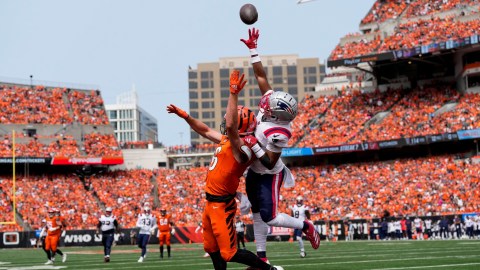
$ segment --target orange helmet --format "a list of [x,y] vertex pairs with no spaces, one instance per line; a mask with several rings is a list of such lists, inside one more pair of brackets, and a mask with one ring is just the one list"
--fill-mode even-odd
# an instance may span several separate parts
[[[254,112],[249,109],[248,107],[240,105],[239,104],[237,108],[238,114],[238,129],[239,135],[247,135],[252,134],[255,130],[257,122],[256,119]],[[226,122],[225,118],[224,118],[220,128],[222,134],[226,135]]]

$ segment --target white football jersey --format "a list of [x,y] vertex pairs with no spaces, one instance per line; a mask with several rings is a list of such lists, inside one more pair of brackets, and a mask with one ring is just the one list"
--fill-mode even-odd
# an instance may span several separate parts
[[114,230],[115,226],[114,224],[115,222],[116,217],[113,215],[108,216],[108,217],[104,215],[101,215],[99,222],[101,223],[101,227],[100,228],[102,232],[105,232],[110,230]]
[[140,228],[139,233],[140,234],[151,234],[151,230],[156,228],[157,226],[156,217],[151,214],[146,215],[146,214],[143,213],[139,215],[136,226]]
[[298,219],[302,220],[302,221],[306,219],[306,211],[308,211],[309,210],[307,206],[303,205],[299,206],[296,204],[295,204],[292,209],[293,213],[293,216]]
[[[263,113],[259,112],[257,116],[257,126],[255,132],[255,136],[258,141],[259,145],[265,150],[278,153],[282,152],[282,149],[288,147],[288,142],[291,137],[291,131],[290,124],[281,124],[269,122],[262,122]],[[256,159],[250,167],[255,173],[262,174],[276,174],[282,171],[285,165],[281,159],[278,160],[273,169],[269,170],[262,165],[260,160]]]

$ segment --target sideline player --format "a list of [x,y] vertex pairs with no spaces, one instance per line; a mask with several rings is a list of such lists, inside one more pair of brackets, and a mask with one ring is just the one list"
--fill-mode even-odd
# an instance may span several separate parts
[[262,147],[252,148],[257,158],[250,167],[246,179],[246,191],[252,206],[254,233],[256,243],[257,255],[265,261],[268,261],[266,254],[266,242],[269,226],[292,228],[302,230],[315,250],[320,246],[320,235],[315,229],[312,223],[296,219],[287,214],[278,212],[278,205],[280,188],[285,179],[285,187],[294,187],[294,179],[290,171],[284,164],[280,158],[283,148],[288,147],[288,142],[291,136],[290,122],[297,116],[297,101],[289,93],[277,91],[275,93],[269,83],[260,58],[256,49],[259,36],[259,31],[254,28],[249,30],[249,40],[240,39],[250,49],[252,67],[262,96],[259,106],[259,112],[257,116],[258,123],[254,135]]
[[240,241],[244,250],[245,248],[246,250],[245,243],[245,239],[244,241],[245,235],[245,231],[246,227],[245,223],[241,220],[240,216],[237,216],[236,219],[235,225],[235,229],[237,236],[237,248],[240,249]]
[[158,233],[157,235],[159,240],[160,258],[164,259],[163,258],[164,244],[165,243],[167,247],[167,249],[168,258],[171,258],[171,236],[175,233],[175,229],[173,228],[174,224],[171,220],[171,215],[167,213],[166,209],[161,209],[160,212],[160,216],[157,221],[158,229]]
[[100,216],[97,226],[97,233],[102,233],[102,244],[104,247],[104,262],[110,262],[110,258],[111,248],[114,241],[114,236],[115,232],[118,232],[119,226],[118,222],[115,217],[112,213],[112,208],[108,206],[105,210],[105,214]]
[[140,228],[138,235],[138,247],[141,248],[141,255],[138,260],[139,264],[143,262],[146,256],[147,251],[147,247],[151,234],[153,234],[156,228],[156,219],[154,215],[152,215],[151,210],[149,206],[144,206],[143,213],[139,215],[136,225],[136,227]]
[[215,270],[222,270],[227,269],[227,262],[235,262],[245,264],[262,270],[283,269],[282,267],[272,266],[262,260],[249,250],[237,249],[236,244],[236,237],[234,225],[234,219],[237,209],[235,197],[239,183],[239,179],[252,161],[253,154],[250,148],[257,143],[255,137],[251,136],[256,126],[256,119],[254,113],[244,106],[238,106],[238,94],[243,88],[246,82],[243,75],[239,78],[239,71],[233,70],[230,79],[230,93],[224,122],[221,127],[221,133],[210,128],[202,122],[190,116],[184,111],[173,105],[167,106],[167,112],[176,114],[187,122],[194,131],[213,142],[218,144],[208,170],[205,189],[207,202],[202,217],[204,244],[205,251],[209,253]]
[[[296,199],[296,203],[292,208],[292,216],[302,221],[309,220],[310,218],[310,213],[308,207],[304,205],[304,201],[302,196],[298,196]],[[300,229],[294,229],[294,236],[297,241],[298,241],[300,250],[300,257],[302,258],[306,257],[307,254],[306,254],[302,237],[302,230]]]

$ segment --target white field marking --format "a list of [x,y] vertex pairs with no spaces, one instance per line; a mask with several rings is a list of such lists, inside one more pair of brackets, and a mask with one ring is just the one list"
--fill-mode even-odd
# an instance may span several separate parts
[[[328,256],[328,259],[342,259],[353,258],[384,257],[388,257],[394,255],[398,255],[398,252],[387,253],[383,252],[381,253],[363,254],[357,255],[353,254],[349,255],[332,256]],[[194,255],[195,258],[190,259],[174,257],[170,260],[164,260],[162,263],[163,266],[173,265],[177,266],[180,261],[186,266],[199,265],[194,263],[188,263],[188,261],[197,261],[199,257]],[[78,266],[85,265],[86,263],[90,266],[101,265],[106,265],[100,262],[103,257],[100,256],[96,259],[81,260],[75,261],[75,264],[69,263],[68,266]],[[115,262],[116,265],[123,265],[128,264],[135,263],[138,257],[126,258],[122,257],[115,259],[117,256],[112,256],[112,262]],[[423,252],[420,254],[414,250],[409,250],[410,252],[406,253],[402,253],[402,255],[414,255],[423,256],[426,254],[438,254],[438,251],[433,251]],[[286,258],[283,256],[270,256],[271,260],[274,261],[277,259],[284,261],[297,261],[297,258]],[[442,249],[442,251],[448,251],[449,254],[461,252],[465,252],[465,250],[460,250],[452,248],[453,249]],[[322,256],[311,256],[301,259],[305,261],[324,258],[326,258]],[[156,256],[151,259],[147,258],[146,261],[159,261]],[[210,259],[205,261],[207,265],[211,263]],[[451,255],[451,257],[459,258],[460,256]],[[413,257],[417,259],[420,258],[424,258],[425,257]],[[297,252],[291,252],[291,254],[297,254]],[[202,265],[204,263],[199,263]],[[89,263],[93,262],[93,264]]]
[[[442,256],[440,257],[429,257],[407,258],[396,259],[374,260],[350,261],[344,262],[340,261],[336,262],[318,263],[319,262],[313,263],[305,263],[299,264],[297,263],[289,265],[287,264],[277,264],[285,268],[287,267],[310,266],[333,265],[349,264],[364,263],[387,262],[396,261],[409,261],[416,260],[435,259],[454,258],[458,258],[458,256]],[[138,266],[126,266],[122,267],[120,262],[120,265],[116,264],[115,267],[109,268],[102,268],[105,269],[138,269]],[[175,264],[176,267],[185,266],[211,265],[211,262],[205,262],[207,263],[187,264]],[[152,265],[142,265],[142,269],[151,268],[158,268],[160,264],[154,264]],[[386,270],[405,269],[409,269],[408,267],[406,268],[393,268],[375,269],[378,270]],[[229,267],[229,269],[246,269],[242,266],[240,267]],[[463,256],[466,257],[480,257],[480,255],[473,255],[471,256]],[[169,265],[161,265],[166,267]],[[296,258],[295,261],[298,261],[298,258]],[[473,263],[475,265],[480,263]],[[98,264],[101,265],[106,265],[104,264]]]
[[46,270],[55,269],[59,269],[68,268],[65,266],[61,266],[43,265],[39,265],[35,266],[25,266],[17,267],[19,266],[13,267],[0,267],[0,270]]
[[4,265],[11,264],[11,262],[1,262],[0,260],[0,265]]
[[370,269],[373,270],[391,270],[410,269],[418,269],[431,268],[448,267],[463,266],[480,265],[480,263],[464,263],[462,264],[449,264],[439,265],[421,266],[404,267],[396,268],[388,268]]
[[456,243],[459,245],[480,245],[480,241],[478,242],[466,242]]
[[405,245],[410,245],[413,243],[372,243],[370,244],[366,244],[369,246],[390,246],[394,245],[392,246]]

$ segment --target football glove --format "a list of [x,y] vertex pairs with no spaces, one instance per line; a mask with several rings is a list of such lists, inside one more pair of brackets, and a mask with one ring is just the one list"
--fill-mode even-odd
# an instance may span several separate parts
[[242,39],[240,40],[250,49],[256,49],[257,47],[257,43],[259,36],[259,30],[254,28],[250,29],[249,30],[249,38],[248,40]]
[[246,83],[246,82],[244,79],[244,75],[243,73],[239,78],[240,72],[239,70],[233,70],[233,71],[230,77],[230,93],[233,94],[237,94],[242,90]]
[[174,230],[176,229],[172,228],[171,233],[171,235],[174,235],[176,231]]
[[171,104],[167,106],[167,112],[169,113],[173,113],[180,117],[184,119],[187,119],[189,117],[188,113],[187,113],[183,110],[172,104]]

